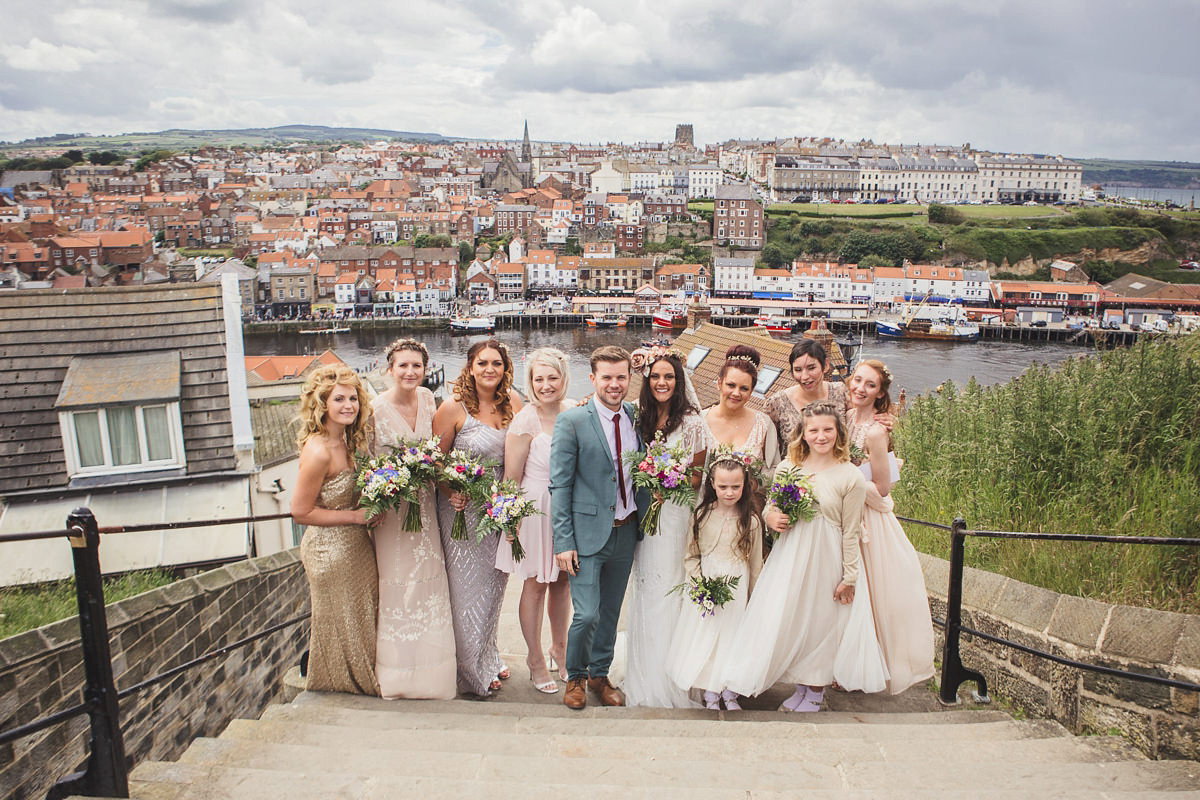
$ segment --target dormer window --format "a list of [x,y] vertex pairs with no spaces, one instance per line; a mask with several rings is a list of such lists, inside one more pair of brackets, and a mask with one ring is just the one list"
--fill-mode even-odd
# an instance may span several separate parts
[[73,477],[181,468],[186,466],[180,409],[181,361],[179,351],[108,356],[77,356],[71,360],[56,402],[68,475]]

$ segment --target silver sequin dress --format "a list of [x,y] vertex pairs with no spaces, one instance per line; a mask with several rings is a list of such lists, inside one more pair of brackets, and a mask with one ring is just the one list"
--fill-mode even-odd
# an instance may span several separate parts
[[[497,647],[497,628],[508,574],[495,568],[499,536],[490,535],[477,545],[474,540],[481,510],[470,504],[466,511],[467,541],[455,541],[450,536],[455,512],[445,496],[439,496],[438,511],[449,585],[457,661],[457,683],[460,692],[483,696],[489,694],[489,686],[503,666]],[[497,479],[502,477],[506,431],[494,429],[468,414],[465,421],[455,438],[453,448],[467,451],[479,458],[495,461],[498,465],[494,474]]]

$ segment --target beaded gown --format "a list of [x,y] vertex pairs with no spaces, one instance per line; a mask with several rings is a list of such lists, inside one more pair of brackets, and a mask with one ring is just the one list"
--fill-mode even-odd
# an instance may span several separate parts
[[[923,571],[915,550],[895,516],[892,496],[882,497],[873,482],[868,482],[863,517],[862,564],[870,582],[871,602],[878,638],[890,676],[887,686],[888,693],[897,694],[917,683],[931,678],[934,673],[934,636]],[[863,449],[868,430],[877,422],[864,425],[852,425],[850,432],[852,442]]]
[[[688,697],[687,689],[676,686],[667,674],[667,656],[682,602],[680,594],[667,594],[684,580],[684,563],[689,535],[690,509],[673,502],[665,502],[661,510],[656,535],[646,536],[637,544],[631,576],[633,595],[629,610],[626,633],[628,651],[626,676],[623,684],[627,705],[675,708],[693,707],[697,704]],[[692,455],[707,449],[707,429],[700,415],[691,412],[685,416],[677,429],[665,438],[669,448],[683,441]]]
[[541,583],[555,583],[560,572],[554,557],[550,520],[549,465],[551,436],[543,430],[537,407],[531,404],[524,407],[515,415],[508,433],[531,436],[531,440],[520,487],[542,514],[525,518],[521,523],[518,538],[526,554],[520,561],[513,561],[511,547],[507,541],[500,542],[496,554],[496,568],[523,580],[534,579]]
[[[314,526],[306,527],[299,550],[309,584],[311,611],[307,689],[379,695],[374,669],[376,645],[376,624],[379,588],[375,552],[365,525]],[[348,468],[322,483],[315,503],[318,508],[340,510],[356,508],[358,499],[355,470]]]
[[[376,660],[376,675],[383,698],[453,699],[456,693],[455,646],[447,577],[439,531],[435,488],[431,486],[419,489],[421,530],[414,533],[400,529],[407,506],[386,514],[384,521],[374,528],[375,548],[379,572],[379,617]],[[418,388],[416,428],[410,427],[406,419],[384,395],[373,401],[377,448],[386,452],[385,445],[396,445],[400,439],[431,438],[435,401],[428,389]]]
[[[801,420],[801,414],[785,391],[775,392],[766,403],[766,412],[776,425],[780,449],[785,455],[790,444],[797,435]],[[834,406],[845,421],[846,390],[845,383],[826,381],[827,397],[826,401]]]
[[[769,475],[779,462],[781,457],[778,435],[770,417],[762,412],[754,411],[755,420],[744,442],[739,444],[733,443],[737,450],[762,460],[764,464],[764,474]],[[701,412],[707,434],[707,445],[710,450],[721,444],[712,433],[707,421],[709,413],[715,408],[711,407]]]
[[[485,697],[490,693],[489,686],[503,668],[497,645],[497,628],[508,574],[495,568],[499,536],[490,534],[477,544],[476,533],[481,512],[475,504],[469,504],[465,512],[467,537],[464,541],[452,540],[451,533],[455,512],[446,497],[439,497],[438,513],[449,584],[457,664],[458,691]],[[493,428],[468,414],[453,443],[453,448],[468,451],[475,457],[496,462],[493,477],[498,480],[502,477],[506,431]]]

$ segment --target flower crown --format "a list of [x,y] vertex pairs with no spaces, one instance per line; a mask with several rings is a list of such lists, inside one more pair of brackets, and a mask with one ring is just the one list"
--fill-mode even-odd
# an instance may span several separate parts
[[863,362],[860,366],[865,365],[882,373],[889,383],[893,381],[893,374],[886,364],[879,362],[877,367],[876,364]]
[[648,377],[653,364],[658,360],[668,357],[673,357],[682,360],[681,354],[671,348],[659,345],[646,348],[638,348],[630,354],[631,369],[642,373],[643,377]]
[[737,449],[732,444],[718,444],[709,450],[708,463],[709,472],[718,465],[729,464],[743,467],[752,478],[759,483],[763,483],[763,474],[765,470],[765,463],[761,460],[750,454]]
[[726,357],[726,360],[733,361],[740,360],[747,361],[753,363],[755,362],[755,359],[751,356],[747,354],[735,354]]

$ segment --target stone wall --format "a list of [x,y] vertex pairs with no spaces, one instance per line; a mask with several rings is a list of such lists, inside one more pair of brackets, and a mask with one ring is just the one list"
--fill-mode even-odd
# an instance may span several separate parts
[[[992,573],[966,568],[963,581],[963,626],[1073,660],[1200,684],[1200,617],[1106,603],[1052,592]],[[1054,718],[1076,734],[1120,732],[1150,757],[1200,759],[1200,719],[1198,693],[1104,675],[1067,666],[965,634],[959,639],[963,666],[983,673],[990,688],[1033,716]],[[920,553],[933,615],[945,620],[949,562]],[[940,658],[943,636],[938,627],[937,651]]]
[[[296,548],[213,570],[108,606],[107,613],[116,685],[119,690],[225,645],[308,611],[308,587]],[[218,735],[234,717],[256,717],[281,690],[284,672],[298,661],[308,641],[308,622],[303,622],[200,665],[121,701],[123,740],[131,765],[149,759],[174,760],[195,737]],[[72,618],[0,641],[0,730],[6,730],[81,702],[83,675],[77,618]],[[0,748],[0,798],[42,798],[55,781],[81,768],[87,752],[87,716],[81,716]]]

